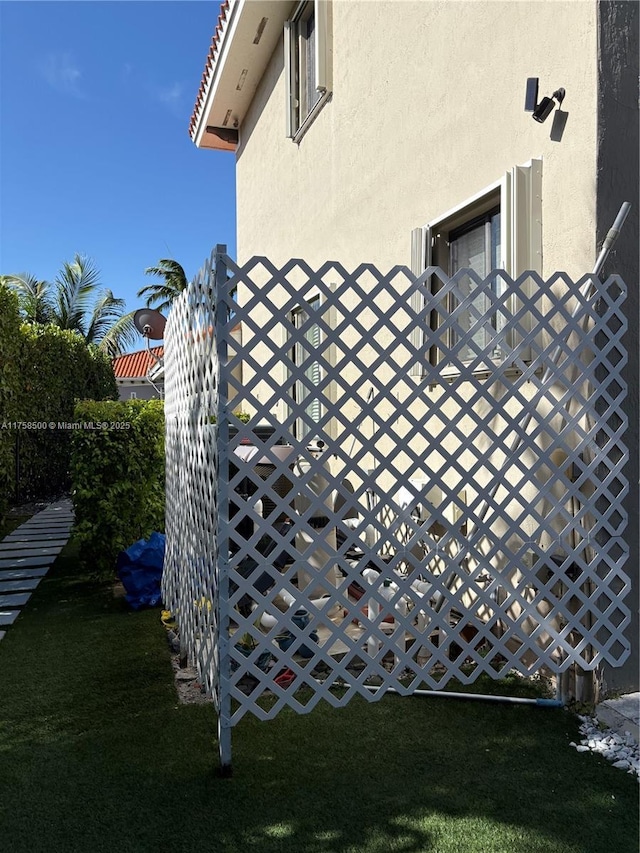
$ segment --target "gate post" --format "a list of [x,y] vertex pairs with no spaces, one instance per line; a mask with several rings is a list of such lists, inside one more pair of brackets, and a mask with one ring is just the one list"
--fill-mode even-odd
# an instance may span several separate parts
[[229,635],[229,553],[228,530],[229,506],[228,483],[229,459],[228,384],[226,375],[228,306],[223,290],[227,282],[226,245],[218,244],[215,249],[214,291],[216,345],[218,360],[218,395],[216,455],[218,460],[216,484],[218,500],[218,547],[216,570],[218,612],[217,616],[219,693],[218,737],[221,775],[229,778],[232,774],[231,718]]

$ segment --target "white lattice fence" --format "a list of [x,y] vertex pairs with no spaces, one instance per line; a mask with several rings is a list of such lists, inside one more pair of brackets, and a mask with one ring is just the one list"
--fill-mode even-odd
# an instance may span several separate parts
[[[574,283],[560,273],[545,282],[532,273],[513,281],[499,271],[482,280],[465,270],[450,279],[434,268],[417,278],[402,266],[383,274],[369,264],[350,272],[329,262],[316,271],[296,259],[279,269],[260,257],[241,267],[219,254],[215,289],[211,264],[173,308],[166,332],[167,516],[166,602],[177,614],[186,651],[196,660],[218,708],[222,734],[248,711],[267,719],[287,705],[307,712],[321,699],[344,706],[356,693],[375,700],[390,686],[407,695],[421,686],[440,690],[454,677],[469,683],[485,672],[494,678],[513,668],[522,673],[622,663],[628,655],[625,560],[624,397],[624,285],[616,276],[603,283],[591,276]],[[254,414],[246,426],[232,414],[240,409]]]
[[183,295],[172,307],[165,334],[166,501],[166,552],[163,576],[163,600],[178,617],[183,655],[196,658],[208,690],[218,704],[219,589],[216,580],[219,535],[217,493],[218,473],[218,357],[213,326],[215,306],[215,268],[210,261]]

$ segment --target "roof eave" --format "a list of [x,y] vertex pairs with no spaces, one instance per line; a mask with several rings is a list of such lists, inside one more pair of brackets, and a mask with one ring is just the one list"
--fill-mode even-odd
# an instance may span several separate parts
[[240,127],[276,46],[282,38],[283,28],[294,4],[277,0],[229,0],[221,6],[221,13],[212,42],[190,124],[190,135],[197,147],[228,151],[237,149],[237,142],[233,135]]

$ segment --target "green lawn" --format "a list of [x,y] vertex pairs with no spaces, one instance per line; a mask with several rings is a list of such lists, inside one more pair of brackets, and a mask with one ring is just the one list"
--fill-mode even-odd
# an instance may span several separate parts
[[0,542],[3,539],[31,517],[30,515],[23,515],[19,516],[6,516],[4,517],[0,516]]
[[358,699],[342,710],[322,705],[304,717],[285,712],[266,724],[246,716],[233,732],[234,776],[229,780],[218,778],[214,712],[210,706],[178,706],[159,610],[133,613],[107,589],[77,579],[74,547],[69,545],[0,646],[0,850],[10,853],[125,851],[255,853],[387,853],[520,853],[638,853],[638,782],[594,754],[579,754],[567,744],[579,737],[576,718],[564,711],[444,699],[388,697],[373,705]]

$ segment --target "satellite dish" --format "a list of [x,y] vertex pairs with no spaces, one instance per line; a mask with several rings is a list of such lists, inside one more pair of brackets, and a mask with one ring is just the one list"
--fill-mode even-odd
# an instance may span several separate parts
[[135,326],[140,333],[147,339],[162,340],[166,323],[166,319],[159,311],[149,308],[138,309],[134,314],[133,321]]

